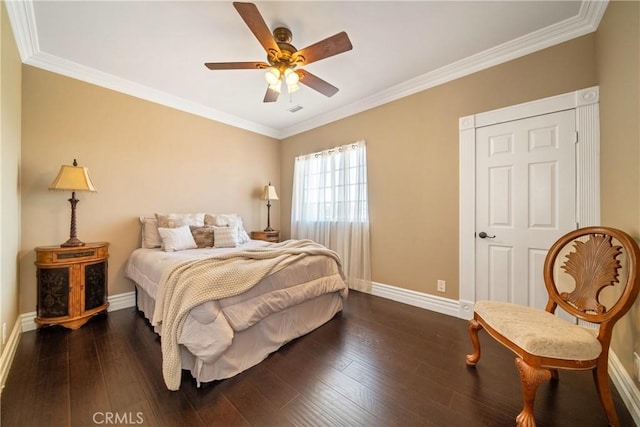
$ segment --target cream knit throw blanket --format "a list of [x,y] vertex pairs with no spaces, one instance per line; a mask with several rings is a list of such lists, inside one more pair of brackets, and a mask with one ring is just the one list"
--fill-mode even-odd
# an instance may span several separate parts
[[281,243],[223,254],[204,259],[184,262],[177,265],[172,269],[164,273],[160,281],[152,323],[154,326],[162,323],[162,336],[161,343],[163,358],[163,374],[166,385],[171,390],[179,390],[181,378],[181,360],[178,340],[186,317],[191,309],[207,301],[239,295],[252,287],[265,277],[304,257],[312,255],[324,255],[334,258],[342,275],[341,261],[336,253],[310,240],[289,240]]

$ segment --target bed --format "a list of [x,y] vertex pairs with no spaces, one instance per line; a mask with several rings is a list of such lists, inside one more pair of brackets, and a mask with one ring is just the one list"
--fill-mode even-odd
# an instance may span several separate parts
[[[152,324],[156,333],[162,336],[163,374],[167,386],[171,391],[180,388],[181,370],[189,370],[198,384],[231,377],[257,364],[286,343],[319,327],[340,312],[348,292],[337,255],[318,244],[307,240],[270,243],[243,238],[222,247],[195,246],[189,244],[187,249],[169,250],[162,243],[173,244],[152,234],[162,232],[165,227],[150,227],[142,217],[143,229],[142,247],[133,251],[125,268],[125,276],[135,282],[138,309]],[[212,231],[242,227],[241,220],[239,224],[207,225]],[[194,238],[201,227],[199,218],[197,224],[188,226]],[[156,239],[151,245],[145,233]],[[172,228],[181,228],[185,234],[184,224]],[[214,238],[224,239],[222,232]]]

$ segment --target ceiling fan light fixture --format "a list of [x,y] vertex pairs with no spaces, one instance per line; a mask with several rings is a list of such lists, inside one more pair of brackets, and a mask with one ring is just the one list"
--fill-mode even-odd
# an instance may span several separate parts
[[274,86],[278,84],[280,81],[281,72],[276,68],[274,67],[269,67],[266,72],[265,75],[265,79],[270,86]]
[[281,81],[279,80],[274,84],[269,84],[268,88],[273,91],[278,92],[276,93],[281,93]]
[[300,77],[297,73],[290,68],[287,68],[284,72],[285,82],[286,80],[287,85],[297,85],[298,82]]
[[300,87],[297,83],[293,83],[291,84],[287,82],[287,89],[289,94],[290,94],[299,90],[300,88]]

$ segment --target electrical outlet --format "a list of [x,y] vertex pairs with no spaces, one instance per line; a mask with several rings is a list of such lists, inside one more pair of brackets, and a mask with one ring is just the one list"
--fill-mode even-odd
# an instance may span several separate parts
[[437,280],[437,291],[440,292],[446,292],[446,281],[444,280]]
[[638,353],[634,352],[634,366],[636,381],[640,382],[640,356]]
[[7,338],[7,325],[5,321],[2,325],[2,344],[3,346],[6,342]]

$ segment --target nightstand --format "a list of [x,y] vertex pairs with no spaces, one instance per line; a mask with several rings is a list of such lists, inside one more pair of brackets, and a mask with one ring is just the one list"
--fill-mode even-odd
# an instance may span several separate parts
[[36,247],[37,287],[37,313],[36,322],[39,326],[57,324],[70,329],[78,329],[93,316],[105,311],[109,305],[107,301],[108,269],[108,242],[98,243],[88,243],[83,246],[72,247],[50,246]]
[[280,231],[276,230],[271,231],[252,231],[250,237],[254,240],[261,240],[276,243],[280,241]]

